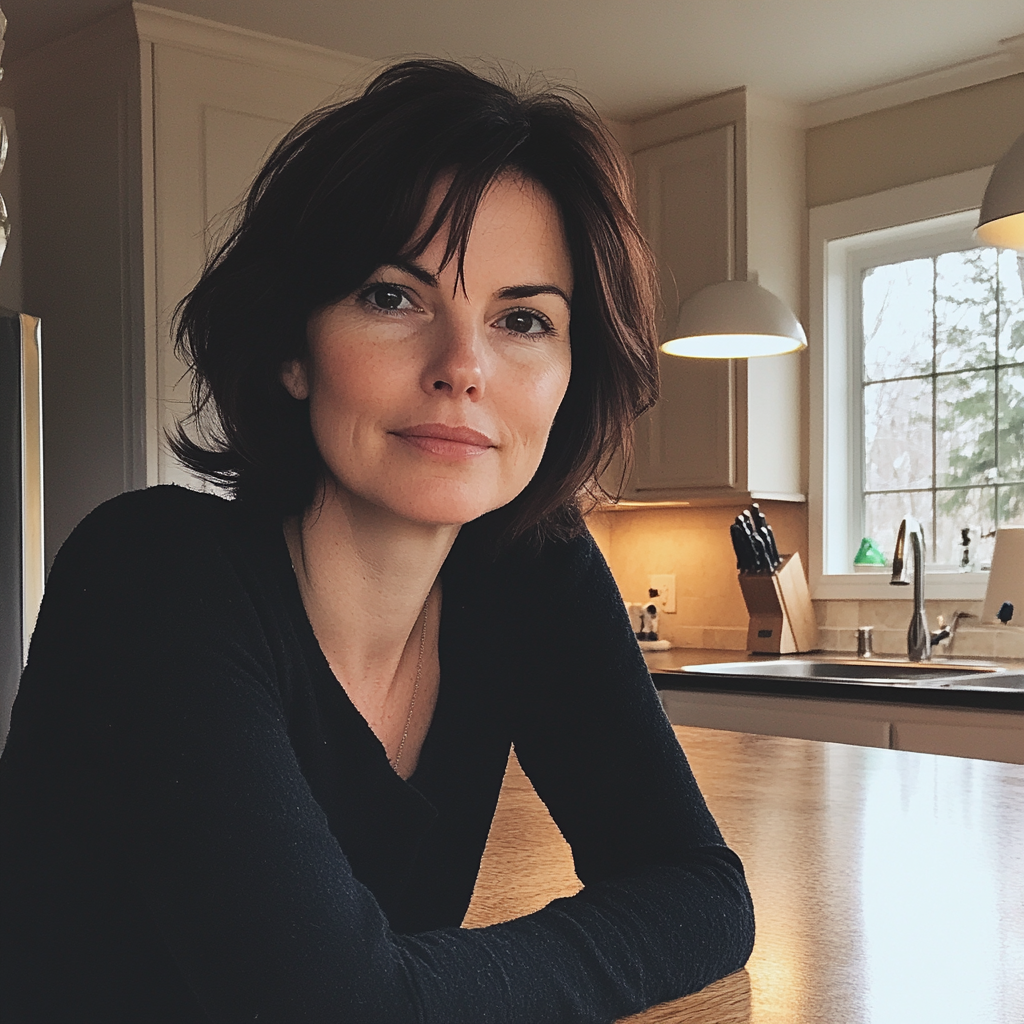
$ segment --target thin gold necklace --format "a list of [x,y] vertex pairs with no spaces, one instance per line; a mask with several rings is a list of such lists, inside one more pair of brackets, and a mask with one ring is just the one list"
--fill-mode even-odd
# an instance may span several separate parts
[[394,759],[390,762],[393,769],[397,772],[404,750],[415,705],[421,673],[427,632],[429,594],[424,604],[422,614],[423,624],[422,624],[417,665],[412,696],[399,747]]

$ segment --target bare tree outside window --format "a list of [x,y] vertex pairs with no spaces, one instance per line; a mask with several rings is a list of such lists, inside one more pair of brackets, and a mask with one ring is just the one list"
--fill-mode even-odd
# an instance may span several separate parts
[[976,557],[984,562],[990,557],[995,527],[1024,523],[1024,273],[1016,252],[980,247],[866,268],[861,279],[863,453],[863,517],[865,533],[890,550],[900,518],[910,512],[927,527],[930,563],[951,566],[959,563],[961,530],[970,527]]

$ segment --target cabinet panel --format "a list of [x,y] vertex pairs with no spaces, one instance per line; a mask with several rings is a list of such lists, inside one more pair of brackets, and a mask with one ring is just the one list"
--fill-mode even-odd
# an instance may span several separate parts
[[1018,763],[1024,763],[1024,723],[1021,715],[1003,725],[975,724],[969,712],[958,720],[951,717],[950,721],[899,721],[894,724],[893,748]]
[[1024,714],[1010,711],[751,694],[681,690],[665,690],[660,693],[668,718],[674,724],[895,749],[1024,764]]
[[753,695],[717,694],[695,691],[661,691],[661,698],[671,723],[742,732],[886,748],[890,747],[891,725],[886,711],[869,705]]
[[733,277],[735,226],[735,127],[728,125],[638,153],[634,157],[637,180],[638,211],[641,227],[658,257],[665,317],[661,340],[666,340],[677,315],[679,303],[704,286]]
[[[663,308],[661,340],[669,339],[680,302],[704,286],[733,277],[735,260],[735,128],[731,124],[635,154],[640,223],[658,259]],[[636,426],[637,459],[629,496],[640,498],[655,490],[729,488],[737,485],[736,446],[736,370],[731,362],[682,359],[661,354],[662,399]]]
[[214,105],[205,105],[202,112],[203,170],[202,192],[204,225],[207,236],[207,246],[211,248],[220,242],[231,226],[234,207],[242,200],[253,178],[273,147],[293,125],[291,121],[229,109]]
[[735,389],[732,362],[682,359],[662,354],[658,357],[661,369],[661,400],[636,425],[636,464],[631,484],[631,496],[641,498],[650,496],[650,492],[671,489],[731,488],[736,486]]

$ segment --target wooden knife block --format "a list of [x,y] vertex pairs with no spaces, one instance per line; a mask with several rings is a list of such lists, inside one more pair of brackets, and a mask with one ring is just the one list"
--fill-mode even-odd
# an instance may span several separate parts
[[813,608],[799,553],[784,556],[774,575],[740,572],[739,581],[750,618],[747,640],[747,647],[750,652],[783,654],[812,651],[820,648],[820,640]]

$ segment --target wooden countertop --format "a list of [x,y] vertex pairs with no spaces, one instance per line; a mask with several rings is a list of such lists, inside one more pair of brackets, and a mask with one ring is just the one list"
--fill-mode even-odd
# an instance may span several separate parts
[[[908,752],[682,727],[674,727],[726,839],[743,859],[758,919],[755,948],[747,967],[699,992],[629,1019],[647,1024],[875,1024],[886,1020],[902,1024],[1020,1024],[1024,1019],[1024,766]],[[568,847],[512,756],[465,925],[476,927],[526,914],[579,889]]]
[[[935,707],[955,707],[995,710],[1024,711],[1024,686],[1018,679],[1013,687],[986,689],[965,684],[940,688],[907,682],[888,684],[855,683],[824,679],[765,677],[758,679],[723,676],[694,677],[678,671],[680,667],[732,662],[762,663],[780,660],[779,656],[750,654],[744,651],[686,648],[673,648],[667,651],[645,652],[645,660],[659,689],[685,689],[701,691],[723,691],[771,695],[925,705]],[[847,660],[856,658],[848,653],[820,652],[807,655],[784,655],[781,660],[804,659]],[[1016,673],[1024,672],[1024,662],[988,659],[985,664],[998,664]],[[938,657],[931,664],[978,663],[977,659],[946,659]],[[874,661],[886,661],[885,657],[879,655]]]

